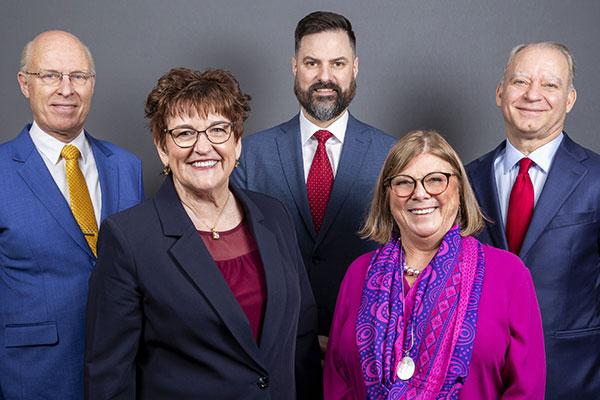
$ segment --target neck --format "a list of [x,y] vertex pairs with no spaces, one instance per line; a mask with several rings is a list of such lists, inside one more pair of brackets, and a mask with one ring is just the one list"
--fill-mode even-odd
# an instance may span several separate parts
[[402,239],[402,245],[404,252],[404,260],[405,264],[417,269],[421,270],[427,266],[439,248],[439,242],[434,245],[423,243],[416,243],[411,240]]
[[560,135],[563,130],[562,125],[560,128],[551,134],[545,136],[541,138],[537,137],[523,137],[523,135],[516,135],[511,132],[506,131],[506,135],[511,144],[523,154],[527,156],[528,155],[539,148],[550,142]]

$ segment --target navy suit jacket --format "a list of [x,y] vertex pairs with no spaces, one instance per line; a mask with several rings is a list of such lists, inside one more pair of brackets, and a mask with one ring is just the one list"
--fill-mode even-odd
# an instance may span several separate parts
[[262,260],[267,291],[267,299],[260,342],[255,341],[247,318],[185,211],[169,176],[165,181],[155,198],[107,219],[100,229],[98,263],[91,276],[87,320],[86,366],[85,370],[87,399],[271,399],[296,399],[296,389],[300,399],[319,399],[321,389],[319,350],[316,338],[317,313],[307,276],[303,267],[290,217],[281,203],[265,195],[234,189],[235,196],[242,205]]
[[[530,270],[533,278],[542,315],[545,338],[547,366],[547,382],[546,399],[558,399],[597,400],[600,396],[600,155],[578,145],[565,135],[557,151],[543,189],[537,203],[519,255]],[[493,163],[505,146],[505,141],[493,151],[467,165],[468,174],[483,212],[492,220],[478,238],[482,241],[502,249],[507,249],[507,242],[499,206]]]
[[[11,400],[53,399],[80,400],[83,395],[84,317],[89,273],[95,264],[95,259],[67,203],[30,138],[28,124],[15,139],[0,145],[0,261],[0,399]],[[140,159],[114,145],[96,139],[85,133],[93,152],[98,171],[102,197],[102,218],[138,203],[143,195]]]
[[320,232],[315,232],[309,207],[304,174],[299,117],[297,114],[288,122],[244,138],[239,166],[232,175],[232,182],[242,188],[269,194],[283,202],[291,213],[305,265],[307,269],[319,310],[319,334],[328,335],[340,284],[350,263],[360,255],[376,248],[376,243],[360,239],[356,233],[360,228],[369,209],[376,180],[384,160],[396,139],[349,116],[342,152],[328,205]]

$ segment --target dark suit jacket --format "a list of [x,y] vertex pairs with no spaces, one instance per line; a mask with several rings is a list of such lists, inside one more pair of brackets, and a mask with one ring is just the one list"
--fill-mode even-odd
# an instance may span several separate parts
[[[102,226],[99,239],[99,259],[91,278],[88,308],[85,380],[87,399],[294,399],[296,388],[304,399],[319,398],[320,372],[318,348],[316,340],[316,307],[297,246],[289,215],[279,202],[264,195],[235,189],[235,196],[242,204],[262,258],[267,288],[267,302],[260,344],[255,343],[248,321],[185,211],[169,176],[154,199],[107,219]],[[296,364],[298,388],[294,382],[294,360]]]
[[301,147],[299,116],[297,115],[288,122],[244,138],[239,166],[232,176],[232,182],[242,188],[269,194],[283,202],[292,216],[299,244],[319,309],[319,334],[328,335],[339,287],[347,269],[351,262],[360,255],[376,248],[376,243],[360,239],[356,233],[361,227],[371,202],[374,185],[384,160],[396,139],[349,116],[342,152],[331,195],[320,232],[315,232],[308,203]]
[[[543,319],[547,360],[547,399],[572,399],[583,400],[600,399],[600,176],[600,156],[574,142],[566,135],[557,151],[543,189],[537,203],[519,255],[531,271]],[[480,240],[502,249],[507,249],[505,231],[500,213],[493,164],[494,160],[505,147],[505,141],[493,151],[467,165],[469,177],[484,213],[493,220],[479,236]]]
[[[95,259],[67,203],[31,140],[28,124],[16,138],[0,146],[0,276],[0,399],[11,400],[49,399],[80,400],[83,394],[84,316],[89,275],[95,263]],[[86,133],[87,139],[91,146],[98,172],[102,198],[101,218],[139,203],[143,196],[140,160],[130,153],[110,143],[98,140]]]

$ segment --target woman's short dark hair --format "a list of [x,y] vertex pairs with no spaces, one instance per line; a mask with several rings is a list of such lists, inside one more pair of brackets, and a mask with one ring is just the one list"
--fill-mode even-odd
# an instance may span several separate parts
[[242,92],[236,79],[230,72],[220,69],[208,69],[202,72],[186,68],[174,68],[159,78],[157,83],[148,96],[145,107],[145,117],[149,120],[149,124],[155,143],[164,149],[166,141],[167,120],[175,116],[198,116],[204,119],[211,113],[223,116],[231,121],[236,142],[243,134],[243,125],[248,116],[250,109],[249,102],[251,98],[248,94]]
[[323,11],[316,11],[307,15],[298,22],[295,31],[295,51],[297,54],[301,41],[304,36],[327,31],[334,31],[341,30],[347,33],[353,50],[356,53],[356,40],[355,35],[352,29],[352,25],[348,19],[342,15],[331,12]]

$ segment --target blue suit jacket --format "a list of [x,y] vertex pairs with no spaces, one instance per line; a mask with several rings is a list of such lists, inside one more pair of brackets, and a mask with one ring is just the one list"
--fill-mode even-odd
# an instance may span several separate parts
[[280,202],[262,194],[235,190],[235,196],[244,208],[246,221],[252,232],[262,260],[267,293],[267,298],[260,342],[254,341],[248,320],[202,241],[175,191],[172,179],[167,178],[155,198],[107,219],[100,231],[98,264],[91,277],[87,321],[86,365],[86,398],[91,400],[112,399],[265,399],[297,399],[316,400],[320,398],[320,363],[316,334],[317,316],[314,301],[298,249],[290,217]]
[[360,239],[356,233],[361,227],[371,202],[374,185],[384,160],[396,139],[349,116],[341,157],[323,223],[319,234],[315,232],[309,207],[303,168],[299,115],[295,115],[290,121],[247,137],[243,140],[242,153],[239,166],[232,175],[232,182],[243,188],[268,194],[283,202],[292,215],[300,247],[319,309],[319,334],[328,335],[339,287],[348,266],[358,256],[375,248],[377,244]]
[[[598,399],[600,395],[600,174],[600,156],[574,142],[566,135],[557,151],[543,189],[537,203],[519,255],[531,271],[535,286],[543,320],[547,361],[547,384],[546,399]],[[481,207],[486,215],[493,220],[479,236],[480,240],[502,249],[507,249],[507,242],[498,201],[497,189],[493,167],[494,160],[504,148],[505,141],[493,151],[467,165],[469,177]]]
[[[0,266],[0,399],[10,400],[53,399],[68,400],[81,399],[83,395],[84,319],[89,274],[95,263],[95,259],[64,197],[57,186],[30,138],[28,124],[16,138],[0,146]],[[143,196],[140,159],[110,143],[95,139],[86,133],[87,138],[92,148],[98,172],[102,196],[102,219],[115,212],[129,207],[139,202]]]

